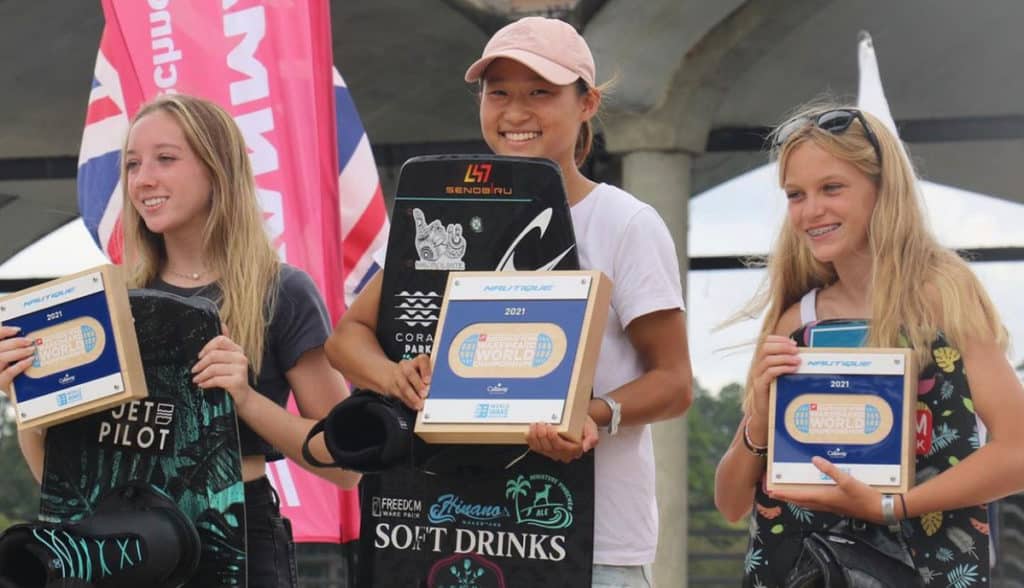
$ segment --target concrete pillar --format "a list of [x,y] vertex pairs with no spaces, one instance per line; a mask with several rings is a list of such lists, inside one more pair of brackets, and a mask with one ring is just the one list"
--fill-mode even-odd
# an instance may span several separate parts
[[[658,587],[684,588],[687,584],[687,536],[688,514],[687,463],[687,430],[685,417],[654,425],[654,441],[657,470],[657,492],[660,530],[657,556],[654,568],[654,580]],[[687,242],[692,155],[682,151],[653,151],[642,150],[625,153],[622,159],[623,187],[638,198],[652,205],[664,219],[673,237],[679,262],[684,298],[686,293],[686,274],[688,267]]]

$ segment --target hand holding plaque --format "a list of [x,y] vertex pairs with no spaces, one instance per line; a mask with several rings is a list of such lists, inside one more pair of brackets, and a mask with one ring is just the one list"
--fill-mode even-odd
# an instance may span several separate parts
[[[10,349],[24,340],[31,342],[31,362],[23,372],[13,377],[10,390],[19,429],[48,426],[90,414],[130,400],[147,397],[147,391],[129,305],[127,291],[120,267],[105,265],[59,279],[0,298],[0,326],[6,327],[3,354],[8,365],[23,361],[21,349]],[[17,328],[17,338],[10,337]]]
[[450,274],[433,349],[430,392],[417,419],[416,433],[426,441],[436,443],[523,443],[531,423],[541,422],[555,425],[562,436],[579,441],[586,418],[596,361],[610,301],[611,282],[597,271],[547,271],[543,272],[456,272]]
[[780,490],[834,484],[833,480],[818,469],[811,461],[814,456],[826,458],[842,471],[882,492],[906,493],[913,483],[915,458],[913,410],[916,389],[911,385],[915,377],[910,350],[905,349],[837,348],[800,349],[802,361],[797,372],[778,377],[771,388],[769,421],[768,490]]

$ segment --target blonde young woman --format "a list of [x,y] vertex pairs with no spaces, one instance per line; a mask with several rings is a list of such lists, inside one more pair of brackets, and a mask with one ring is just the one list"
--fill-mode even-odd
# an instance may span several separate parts
[[[267,461],[285,456],[313,472],[346,488],[357,484],[358,475],[335,468],[317,470],[303,460],[300,448],[310,427],[348,394],[343,378],[328,362],[323,347],[331,328],[323,300],[307,273],[280,262],[264,230],[250,162],[241,132],[229,114],[209,101],[178,94],[164,96],[144,106],[132,121],[122,158],[123,207],[122,216],[131,287],[148,287],[181,295],[208,297],[218,305],[225,332],[203,347],[192,370],[199,388],[223,388],[233,397],[239,417],[246,502],[249,587],[295,586],[294,557],[289,528],[281,516],[276,497],[264,474]],[[0,341],[0,388],[6,389],[14,374],[24,370],[28,363],[20,360],[21,341],[15,337]],[[44,435],[30,433],[21,435],[23,452],[36,479],[41,479]],[[294,392],[302,417],[293,415],[283,408],[290,390]]]
[[[600,106],[601,93],[595,83],[595,63],[585,40],[567,22],[529,16],[500,29],[485,46],[482,56],[466,71],[465,82],[480,84],[479,118],[482,137],[496,154],[548,158],[559,165],[565,182],[582,267],[602,270],[613,279],[612,308],[603,339],[588,420],[581,443],[567,441],[551,425],[534,424],[526,440],[531,449],[556,460],[571,461],[597,445],[593,586],[649,586],[658,533],[654,486],[654,463],[650,423],[680,416],[690,403],[691,376],[677,258],[668,229],[653,208],[620,189],[590,180],[579,169],[591,151],[591,121]],[[327,346],[330,359],[357,386],[399,398],[409,407],[419,410],[429,390],[430,364],[426,355],[395,363],[384,354],[375,336],[382,281],[380,274],[372,279],[337,326]]]
[[[989,582],[987,503],[1024,488],[1024,427],[1024,391],[1006,357],[1007,338],[992,302],[974,274],[956,254],[941,247],[925,227],[913,170],[896,137],[872,115],[852,108],[818,107],[803,110],[773,133],[781,183],[788,201],[788,214],[768,262],[767,285],[743,313],[749,317],[767,309],[748,379],[743,419],[716,472],[715,497],[717,507],[727,519],[734,522],[752,510],[751,542],[745,564],[744,586],[781,586],[794,564],[806,534],[829,528],[845,516],[872,524],[899,523],[922,583],[965,586]],[[819,457],[813,462],[837,484],[810,491],[766,492],[763,485],[768,427],[768,393],[771,380],[798,369],[797,347],[805,344],[808,329],[823,321],[840,321],[866,319],[869,347],[911,347],[920,368],[918,411],[930,413],[934,428],[918,435],[917,484],[903,499],[891,499],[892,513],[882,507],[889,499]],[[989,430],[988,444],[979,437],[979,419]]]

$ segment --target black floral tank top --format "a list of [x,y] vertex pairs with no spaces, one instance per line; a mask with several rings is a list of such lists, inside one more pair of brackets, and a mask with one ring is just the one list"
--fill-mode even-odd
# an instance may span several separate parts
[[[932,361],[920,371],[918,384],[916,484],[920,484],[950,468],[979,448],[982,443],[969,387],[960,353],[949,345],[941,332],[932,344]],[[903,522],[902,530],[917,570],[926,586],[961,588],[988,586],[990,581],[989,548],[989,529],[987,504],[944,512],[932,512]],[[782,586],[801,549],[803,538],[812,532],[828,529],[842,519],[837,515],[804,509],[769,497],[763,480],[756,490],[750,521],[750,538],[744,564],[743,587],[750,588]],[[807,323],[791,335],[800,345],[807,346],[810,328],[823,323],[836,324],[850,321],[831,320]]]

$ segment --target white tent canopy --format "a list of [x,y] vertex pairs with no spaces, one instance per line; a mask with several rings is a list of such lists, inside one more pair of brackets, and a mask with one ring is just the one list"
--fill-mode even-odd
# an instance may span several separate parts
[[[693,198],[690,203],[688,252],[691,257],[763,254],[769,250],[786,211],[785,195],[777,186],[776,165],[768,164],[721,184]],[[923,203],[930,226],[944,246],[957,249],[1016,246],[1024,245],[1020,229],[1024,224],[1024,205],[945,185],[921,181]]]

